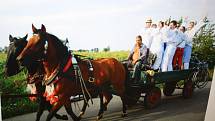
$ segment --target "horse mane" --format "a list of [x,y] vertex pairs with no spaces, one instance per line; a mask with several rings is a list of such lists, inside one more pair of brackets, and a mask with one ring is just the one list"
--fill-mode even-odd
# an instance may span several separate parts
[[65,56],[68,56],[69,53],[68,48],[67,46],[63,44],[63,43],[59,38],[52,34],[48,33],[46,34],[51,38],[53,39],[50,41],[54,41],[53,44],[56,48],[57,52],[56,50],[58,56],[63,59],[64,59]]

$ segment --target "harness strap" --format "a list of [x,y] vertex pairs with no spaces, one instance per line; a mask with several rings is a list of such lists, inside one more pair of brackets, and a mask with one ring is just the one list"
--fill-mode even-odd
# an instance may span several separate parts
[[63,72],[65,72],[71,67],[72,63],[72,58],[70,54],[67,62],[64,68],[63,67]]
[[95,80],[93,72],[94,71],[93,66],[90,60],[88,58],[87,61],[89,73],[89,80],[87,81],[92,82],[96,81]]
[[[90,99],[92,104],[93,104],[93,100],[92,100],[92,97],[87,88],[84,79],[83,80],[82,74],[79,67],[77,66],[77,74],[78,74],[79,80],[80,82],[82,94],[83,94],[84,100],[87,104],[89,106],[87,99],[86,99],[86,94],[89,96]],[[85,94],[85,93],[87,93]]]
[[[71,53],[68,57],[67,55],[66,61],[61,63],[62,64],[59,64],[55,70],[51,75],[51,76],[47,78],[48,79],[44,81],[46,85],[48,85],[52,83],[56,83],[65,75],[67,75],[68,78],[68,75],[67,74],[63,74],[65,73],[69,70],[72,65],[72,58]],[[43,64],[47,66],[48,64],[48,62],[44,61]]]

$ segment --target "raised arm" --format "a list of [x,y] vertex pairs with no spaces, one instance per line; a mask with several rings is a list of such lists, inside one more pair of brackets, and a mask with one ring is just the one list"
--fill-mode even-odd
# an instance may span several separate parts
[[192,36],[194,36],[196,32],[198,32],[200,29],[201,28],[205,25],[207,24],[202,20],[198,22],[191,30]]

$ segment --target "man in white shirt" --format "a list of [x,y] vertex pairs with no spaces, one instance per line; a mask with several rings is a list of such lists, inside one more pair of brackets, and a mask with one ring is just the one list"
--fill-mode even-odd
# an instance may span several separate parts
[[177,26],[177,22],[174,20],[170,22],[169,29],[165,32],[163,38],[164,36],[164,40],[166,40],[167,44],[166,48],[164,52],[163,60],[161,66],[161,68],[163,72],[166,71],[171,71],[173,70],[172,65],[173,56],[174,56],[176,48],[177,45],[179,40],[178,31],[176,28]]
[[164,44],[162,36],[162,31],[164,24],[164,22],[160,21],[158,24],[158,28],[152,30],[152,43],[150,48],[150,52],[155,55],[156,55],[156,59],[152,67],[154,70],[158,70],[160,67],[162,60],[163,53],[164,49]]
[[184,48],[187,40],[187,35],[184,33],[186,28],[184,26],[180,26],[179,29],[179,35],[180,33],[179,37],[180,36],[179,40],[180,38],[179,45],[178,43],[177,47],[173,60],[173,67],[175,70],[177,66],[177,69],[181,70],[182,69],[183,69],[182,59],[183,59]]
[[140,34],[142,35],[143,42],[144,46],[145,44],[148,49],[149,49],[151,45],[152,39],[151,33],[152,29],[151,28],[152,20],[151,19],[147,19],[146,23],[144,28],[142,29]]
[[[170,19],[169,19],[165,21],[164,26],[162,29],[162,33],[165,34],[169,29]],[[167,43],[166,45],[166,40],[164,38],[163,42],[164,40],[164,52],[166,48]]]
[[193,39],[196,33],[201,27],[205,25],[206,24],[202,21],[201,21],[196,25],[194,25],[194,22],[190,22],[188,26],[188,30],[184,33],[186,34],[188,38],[185,45],[183,59],[184,65],[184,69],[189,69],[189,64],[191,56],[192,51]]

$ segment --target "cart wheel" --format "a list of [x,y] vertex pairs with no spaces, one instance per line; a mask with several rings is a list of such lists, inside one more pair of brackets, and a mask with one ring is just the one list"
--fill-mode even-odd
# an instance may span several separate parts
[[184,86],[182,94],[184,98],[188,98],[192,97],[194,88],[192,87],[194,87],[192,81],[187,81],[184,85]]
[[131,87],[127,90],[126,91],[126,104],[129,106],[135,105],[139,99],[141,95],[141,92],[139,88],[135,88]]
[[153,87],[150,91],[146,93],[146,95],[144,99],[144,105],[147,109],[151,109],[159,105],[159,104],[161,100],[161,92],[160,88],[156,87]]
[[167,96],[171,96],[175,89],[176,85],[177,82],[167,82],[169,83],[165,83],[163,90],[164,95]]

